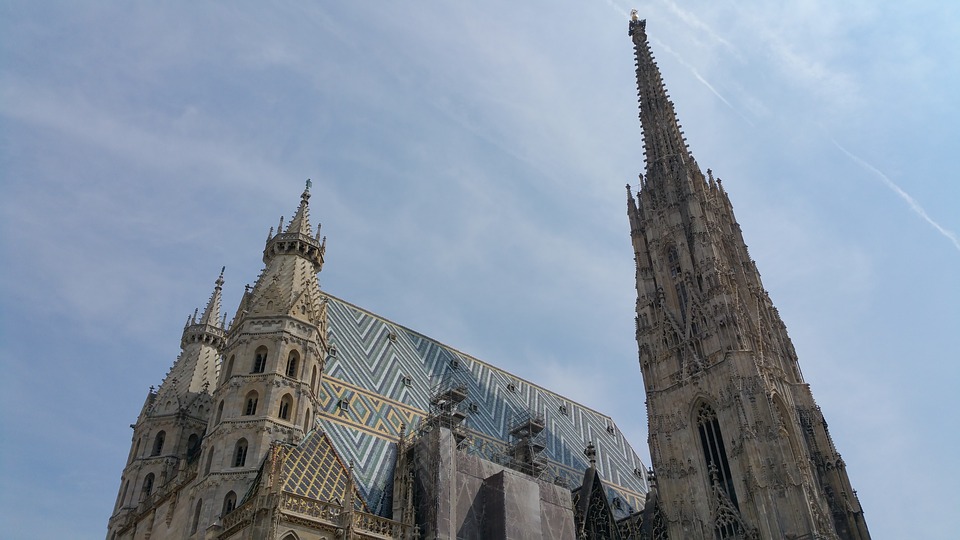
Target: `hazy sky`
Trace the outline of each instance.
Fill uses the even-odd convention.
[[[102,538],[112,512],[134,422],[150,385],[158,385],[176,357],[184,318],[206,302],[221,266],[226,265],[225,310],[232,315],[244,285],[255,281],[268,228],[294,213],[305,179],[313,178],[312,218],[330,238],[321,284],[329,292],[611,415],[647,462],[645,411],[633,332],[635,293],[624,184],[636,184],[643,162],[627,13],[639,8],[694,156],[724,180],[751,251],[799,353],[800,361],[860,496],[874,538],[954,538],[960,499],[960,434],[960,283],[960,192],[955,161],[960,152],[960,2],[851,0],[576,2],[394,2],[377,5],[327,2],[24,2],[0,2],[0,232],[2,331],[0,529],[4,538]]]

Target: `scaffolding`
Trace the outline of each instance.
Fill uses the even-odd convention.
[[[463,424],[468,414],[461,410],[461,406],[468,396],[468,389],[466,384],[454,377],[448,377],[435,386],[431,393],[430,406],[430,413],[421,426],[420,431],[429,431],[437,427],[442,427],[450,430],[459,448],[467,438],[467,432]]]
[[[507,465],[513,469],[533,477],[540,478],[547,467],[547,460],[543,453],[546,447],[543,435],[546,423],[542,412],[524,411],[516,415],[509,427],[509,434],[511,443],[508,449]]]

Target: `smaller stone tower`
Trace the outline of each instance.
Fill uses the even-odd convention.
[[[219,357],[226,335],[221,317],[221,290],[224,282],[222,269],[213,292],[201,316],[196,311],[188,318],[182,334],[180,354],[157,391],[151,387],[136,423],[132,426],[134,431],[128,462],[123,472],[115,510],[109,526],[125,521],[126,515],[140,508],[150,506],[150,501],[183,469],[198,458],[211,409],[212,391],[215,384]]]
[[[310,230],[308,201],[310,197],[309,180],[293,219],[284,227],[282,217],[276,233],[270,229],[263,254],[264,267],[255,285],[246,290],[227,334],[219,380],[213,395],[213,404],[200,464],[197,497],[203,501],[197,523],[217,525],[217,520],[237,506],[253,482],[272,443],[279,441],[293,443],[300,441],[312,427],[318,407],[317,392],[328,348],[326,314],[317,276],[323,265],[325,239],[321,240],[319,227],[314,235]]]

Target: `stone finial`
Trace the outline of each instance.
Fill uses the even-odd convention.
[[[584,455],[588,458],[591,467],[595,467],[596,461],[596,448],[592,442],[593,441],[588,441],[587,446],[584,451]]]
[[[645,27],[646,19],[640,19],[638,15],[638,11],[636,9],[632,9],[630,13],[629,34],[632,35],[635,28],[639,27],[641,31],[645,31]]]

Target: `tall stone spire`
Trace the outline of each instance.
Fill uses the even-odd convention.
[[[727,193],[709,169],[705,177],[689,152],[647,41],[646,25],[634,12],[628,28],[636,56],[636,73],[647,170],[636,195],[627,187],[627,209],[636,264],[637,298],[636,336],[647,402],[651,459],[658,482],[657,501],[672,538],[773,538],[804,537],[856,539],[870,538],[859,505],[822,415],[801,375],[797,357],[784,325],[761,282],[759,271],[750,257]]]
[[[677,118],[673,103],[670,99],[647,40],[646,21],[638,19],[634,10],[629,28],[634,47],[637,85],[646,162],[646,186],[649,194],[656,194],[657,203],[666,204],[675,202],[690,190],[702,188],[703,176],[690,153],[682,130]]]

